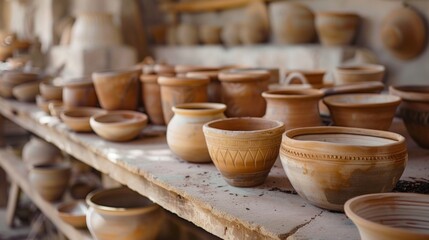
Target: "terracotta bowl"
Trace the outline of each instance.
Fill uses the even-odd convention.
[[[356,197],[347,201],[345,205],[345,211],[347,215],[354,223],[358,228],[362,240],[370,240],[374,239],[381,240],[401,240],[405,239],[422,240],[429,239],[429,195],[406,193],[385,193],[383,194],[370,194]]]
[[[386,192],[392,190],[403,173],[407,160],[407,151],[405,139],[400,135],[395,133],[375,130],[340,127],[310,127],[289,130],[284,134],[280,154],[281,160],[286,173],[291,183],[300,196],[312,204],[322,208],[338,211],[343,211],[343,205],[349,199],[364,194]]]
[[[108,112],[104,110],[99,108],[83,107],[77,107],[79,108],[74,108],[63,111],[60,115],[61,119],[67,126],[70,129],[77,132],[91,132],[92,130],[91,126],[90,125],[90,118],[95,115],[97,114],[104,113]]]
[[[286,128],[282,122],[260,118],[231,118],[212,121],[203,125],[203,130],[211,159],[228,184],[239,187],[250,187],[262,184],[265,180],[278,156],[281,140],[281,136]]]
[[[397,108],[402,100],[399,97],[390,95],[376,94],[372,94],[370,93],[366,94],[360,93],[362,94],[346,94],[329,96],[324,98],[323,101],[327,106],[335,126],[339,126],[365,128],[380,130],[388,130],[391,124]]]
[[[39,82],[35,81],[36,82],[31,82],[18,85],[14,87],[13,87],[12,91],[13,95],[18,101],[27,102],[34,102],[36,97],[39,93]]]
[[[77,228],[86,228],[86,214],[88,210],[88,208],[84,201],[71,201],[73,202],[61,203],[57,208],[58,214],[61,219],[65,222]]]
[[[402,102],[399,108],[399,114],[404,122],[408,132],[413,140],[421,147],[429,149],[429,90],[429,86],[420,85],[405,85],[403,86],[390,86],[389,89],[390,94],[398,96],[402,98]]]
[[[361,82],[382,81],[384,76],[385,71],[385,67],[383,65],[369,64],[365,64],[363,65],[340,66],[335,69],[334,74],[336,84],[343,84]]]
[[[41,196],[43,198],[48,201],[57,201],[61,199],[67,189],[69,181],[71,174],[71,169],[69,165],[62,163],[53,163],[49,164],[42,164],[36,165],[30,170],[29,177],[30,182],[34,188]]]
[[[91,193],[87,196],[86,201],[90,207],[86,217],[88,228],[95,239],[103,240],[116,239],[124,239],[124,235],[129,239],[140,239],[155,240],[162,226],[164,218],[164,214],[162,210],[157,204],[153,203],[145,197],[127,188],[118,188],[102,190]]]
[[[51,103],[55,103],[62,104],[62,102],[57,100],[49,100],[49,101],[44,99],[41,95],[37,95],[36,98],[36,103],[39,108],[43,111],[48,114],[50,114],[49,104]]]
[[[98,114],[90,118],[90,125],[96,134],[105,139],[111,141],[116,141],[120,142],[129,141],[137,137],[146,126],[148,121],[147,115],[139,112],[131,111],[124,111],[110,111],[112,112]]]
[[[40,93],[43,98],[47,100],[62,100],[62,87],[58,86],[56,86],[53,84],[53,80],[49,79],[47,80],[45,80],[40,83],[39,86]]]

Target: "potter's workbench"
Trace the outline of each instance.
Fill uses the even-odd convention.
[[[344,214],[330,212],[310,205],[297,195],[293,194],[293,189],[287,179],[281,166],[277,161],[264,185],[253,188],[237,188],[227,185],[213,164],[191,164],[183,161],[172,155],[165,141],[165,128],[152,126],[144,130],[141,137],[135,141],[124,143],[107,142],[94,134],[80,134],[69,131],[58,118],[46,115],[33,104],[22,103],[11,100],[0,99],[0,110],[1,114],[28,130],[54,144],[64,151],[149,198],[164,208],[222,238],[229,239],[359,239],[357,228],[352,223]],[[401,179],[411,181],[420,178],[429,178],[429,151],[418,148],[408,137],[410,159]],[[405,135],[405,130],[400,120],[395,120],[392,129]]]

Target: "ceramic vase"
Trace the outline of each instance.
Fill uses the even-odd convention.
[[[57,201],[61,199],[67,189],[71,174],[71,170],[70,166],[65,164],[58,163],[56,164],[46,164],[36,165],[30,169],[29,178],[30,183],[34,188],[45,200],[50,201]]]

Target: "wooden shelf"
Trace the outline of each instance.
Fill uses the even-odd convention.
[[[220,10],[224,10],[233,8],[237,8],[245,6],[255,0],[199,0],[197,1],[192,1],[173,3],[168,3],[160,5],[160,10],[167,12],[172,12],[176,13],[183,12],[190,12],[188,13],[197,12],[216,11]],[[267,0],[262,0],[265,1]]]
[[[104,141],[94,134],[79,134],[69,131],[57,118],[48,116],[32,104],[20,103],[15,101],[0,99],[0,113],[30,131],[51,142],[70,154],[154,201],[164,208],[218,236],[225,239],[284,239],[288,238],[309,239],[316,237],[320,239],[359,239],[358,230],[344,214],[326,211],[308,204],[298,196],[292,193],[293,189],[288,181],[279,162],[273,167],[265,184],[254,188],[237,188],[229,186],[221,177],[213,164],[189,164],[172,155],[166,144],[164,128],[151,126],[144,130],[140,139],[126,143],[116,143]],[[427,159],[429,152],[415,146],[410,140],[410,159],[402,179],[413,180],[409,177],[427,178],[429,163]],[[404,134],[404,128],[401,122],[395,121],[394,130]]]
[[[6,172],[13,182],[14,183],[18,184],[19,188],[34,202],[45,216],[49,218],[54,225],[68,238],[74,240],[88,240],[92,239],[92,238],[88,230],[83,230],[77,229],[70,225],[64,222],[57,214],[56,205],[45,200],[35,191],[30,184],[28,178],[28,172],[23,163],[22,160],[17,157],[11,152],[4,149],[0,149],[0,165]]]

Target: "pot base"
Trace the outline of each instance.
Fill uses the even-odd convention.
[[[269,171],[262,171],[264,172],[250,173],[244,173],[236,174],[222,173],[222,175],[224,179],[229,185],[237,187],[252,187],[260,185],[264,183],[269,173]]]

